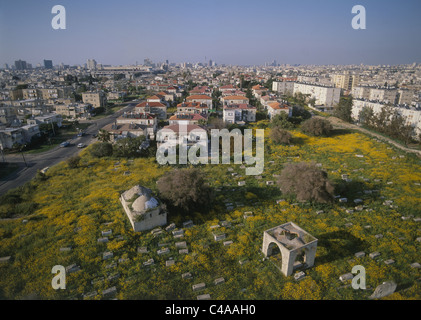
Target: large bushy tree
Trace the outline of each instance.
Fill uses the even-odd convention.
[[[334,107],[333,114],[334,116],[339,118],[344,121],[348,122],[352,122],[352,111],[353,101],[352,96],[347,96],[349,97],[341,97],[339,103]]]
[[[332,201],[334,197],[334,186],[328,178],[327,173],[320,169],[313,163],[299,162],[301,163],[288,163],[281,172],[278,183],[282,192],[288,195],[295,195],[298,201],[312,201],[322,203],[327,203]]]
[[[289,145],[290,144],[292,139],[292,135],[286,130],[278,127],[276,127],[272,129],[270,133],[270,137],[273,142],[277,144]]]
[[[333,128],[329,121],[325,120],[325,119],[314,117],[303,122],[301,129],[304,133],[309,134],[315,136],[329,136]]]
[[[186,212],[194,210],[206,210],[209,206],[211,199],[211,189],[206,182],[205,177],[201,171],[196,168],[186,168],[184,169],[176,169],[167,173],[158,180],[157,183],[158,188],[161,199],[165,201],[170,208],[173,207],[182,211]]]

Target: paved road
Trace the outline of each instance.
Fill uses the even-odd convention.
[[[17,163],[20,167],[20,169],[0,181],[0,195],[3,194],[9,190],[22,185],[32,179],[36,174],[38,170],[41,170],[46,167],[51,167],[60,162],[78,153],[82,150],[76,146],[80,143],[88,145],[97,140],[93,136],[99,129],[112,122],[124,112],[130,110],[134,107],[135,103],[126,103],[126,106],[112,115],[93,121],[89,121],[93,123],[85,130],[86,134],[81,137],[75,137],[69,141],[70,145],[64,148],[58,147],[43,153],[35,154],[27,154],[23,156],[20,154],[6,155],[5,158],[6,162],[13,163]],[[25,160],[27,165],[25,165]]]

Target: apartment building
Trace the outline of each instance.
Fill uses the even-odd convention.
[[[105,107],[107,106],[107,100],[106,95],[104,92],[100,91],[98,92],[88,92],[82,93],[82,99],[83,103],[87,103],[92,105],[94,108]]]
[[[294,81],[285,81],[277,82],[279,81],[274,81],[272,84],[272,91],[276,92],[282,95],[293,95],[294,87]]]
[[[332,81],[334,85],[338,88],[340,88],[348,91],[352,91],[353,88],[359,85],[360,78],[359,75],[348,73],[350,72],[346,72],[342,74],[336,74],[332,75]]]
[[[387,88],[383,87],[381,88],[371,88],[370,90],[370,94],[368,99],[374,101],[379,101],[392,104],[396,103],[396,100],[398,92],[396,88]]]
[[[340,98],[341,88],[337,88],[329,86],[320,85],[305,83],[299,83],[294,83],[294,87],[293,94],[299,92],[305,95],[309,95],[310,98],[315,100],[316,105],[323,105],[328,109],[332,109],[335,105],[339,103]]]
[[[245,104],[231,104],[229,105],[225,105],[223,109],[223,120],[228,124],[244,124],[248,122],[252,122],[256,121],[256,115],[257,109],[251,105]]]
[[[247,104],[249,103],[249,99],[247,97],[243,96],[226,96],[220,98],[222,105],[225,106],[233,104]]]
[[[406,124],[410,125],[414,127],[417,135],[421,133],[421,109],[409,106],[392,105],[391,107],[395,110],[397,110],[401,116],[403,116],[406,120]],[[390,105],[383,102],[362,100],[360,99],[353,99],[352,116],[354,120],[360,121],[359,115],[363,108],[367,107],[372,109],[375,114],[379,113],[386,105]]]

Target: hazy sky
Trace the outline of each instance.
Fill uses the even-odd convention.
[[[0,65],[21,59],[33,64],[42,63],[43,59],[52,59],[54,64],[84,64],[88,58],[94,58],[98,63],[115,65],[141,63],[145,57],[154,61],[187,62],[198,62],[211,59],[218,63],[247,65],[262,64],[276,59],[277,63],[304,64],[397,64],[421,62],[421,1],[417,0],[368,0],[206,0],[156,0],[152,1],[134,0],[107,1],[103,0],[0,0]],[[352,7],[359,4],[366,7],[367,30],[355,30],[351,27]],[[62,5],[66,8],[67,30],[54,30],[51,26],[52,15],[51,10],[54,5]]]

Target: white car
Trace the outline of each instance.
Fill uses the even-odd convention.
[[[76,146],[79,148],[84,148],[85,146],[85,144],[84,143],[80,143]]]

